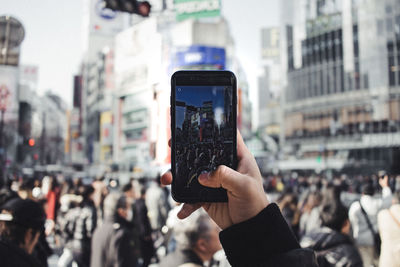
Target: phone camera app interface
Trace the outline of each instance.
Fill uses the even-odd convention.
[[[232,87],[222,86],[176,86],[176,105],[175,146],[176,156],[175,160],[176,168],[176,185],[180,190],[188,195],[199,191],[200,184],[197,179],[200,174],[204,172],[210,172],[216,169],[220,165],[233,166],[233,146],[234,116],[232,108]]]

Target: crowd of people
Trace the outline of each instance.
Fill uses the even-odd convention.
[[[239,163],[237,171],[221,166],[211,173],[203,173],[197,178],[200,184],[211,187],[223,187],[228,190],[228,203],[211,203],[175,205],[166,186],[171,183],[172,176],[169,172],[155,179],[131,179],[128,184],[119,185],[117,180],[107,180],[101,177],[88,183],[83,180],[48,174],[40,179],[28,178],[9,181],[0,191],[0,250],[1,266],[48,266],[47,260],[50,255],[58,254],[58,266],[98,267],[107,266],[157,266],[161,267],[208,266],[214,267],[239,266],[377,266],[385,267],[400,266],[400,177],[379,173],[368,177],[360,176],[350,177],[343,175],[329,179],[323,176],[275,175],[262,177],[254,159],[238,136],[238,155]]]
[[[105,181],[103,176],[88,183],[81,179],[66,178],[60,175],[53,175],[49,174],[41,179],[36,179],[28,177],[9,181],[0,191],[0,206],[2,211],[0,215],[0,255],[4,255],[3,247],[12,250],[19,246],[17,253],[23,254],[26,259],[24,263],[13,264],[11,260],[9,266],[48,266],[47,258],[52,255],[59,254],[57,266],[84,266],[139,266],[148,267],[150,263],[159,261],[155,252],[155,245],[164,237],[161,230],[165,225],[170,207],[167,188],[161,186],[158,179],[148,179],[132,180],[121,187],[116,180]],[[34,250],[25,250],[26,245],[21,245],[25,240],[24,231],[31,228],[30,219],[34,220],[41,226],[33,228],[38,234],[38,240],[32,238],[29,248],[34,247]],[[18,211],[21,215],[13,214],[14,208],[12,201],[22,201]],[[30,220],[24,222],[27,215]]]
[[[228,144],[214,143],[200,143],[187,146],[177,144],[176,163],[176,170],[179,177],[188,177],[188,179],[182,179],[182,181],[179,181],[178,187],[184,187],[188,188],[194,185],[197,177],[201,172],[206,171],[210,171],[215,170],[218,165],[226,165],[231,164],[232,160],[230,156],[232,149],[232,143]]]
[[[285,177],[278,175],[271,175],[264,180],[264,189],[278,204],[284,217],[302,246],[313,249],[319,255],[324,255],[317,259],[329,262],[319,264],[321,266],[400,266],[400,223],[400,175],[387,175],[384,171],[368,176],[358,175],[351,177],[343,175],[328,179],[317,175],[305,176],[289,175]]]

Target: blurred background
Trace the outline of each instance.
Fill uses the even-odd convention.
[[[255,156],[264,177],[286,177],[290,179],[313,175],[331,180],[337,178],[351,182],[360,175],[371,175],[382,169],[393,176],[400,173],[400,2],[393,0],[300,0],[236,1],[220,0],[149,0],[150,6],[140,7],[144,2],[106,0],[89,0],[53,1],[1,0],[0,29],[0,120],[0,161],[2,181],[50,173],[83,178],[87,183],[99,176],[118,180],[123,184],[133,178],[155,177],[170,167],[170,151],[167,144],[170,137],[169,98],[171,73],[180,69],[224,69],[234,71],[238,80],[238,113],[237,124],[248,146]]]

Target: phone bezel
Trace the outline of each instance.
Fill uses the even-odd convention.
[[[175,120],[176,100],[175,89],[177,85],[186,86],[200,86],[204,85],[213,86],[231,86],[232,90],[232,109],[234,118],[237,118],[237,87],[235,75],[229,71],[176,71],[171,78],[171,97],[170,101],[171,107],[170,111],[171,113],[171,170],[173,178],[172,185],[172,196],[175,201],[185,203],[208,202],[227,202],[227,195],[226,190],[221,190],[221,193],[217,192],[211,196],[206,192],[213,189],[204,187],[203,195],[200,193],[201,197],[194,196],[193,198],[180,195],[175,184],[176,179],[175,148]],[[233,161],[232,165],[235,170],[237,166],[237,119],[234,120],[233,143]]]

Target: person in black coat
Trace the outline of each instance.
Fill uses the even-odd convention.
[[[0,265],[7,267],[32,267],[41,266],[41,264],[31,255],[39,239],[40,234],[44,229],[44,225],[46,217],[43,209],[40,204],[32,200],[24,200],[19,198],[15,198],[3,204],[0,216]]]
[[[152,231],[150,221],[148,217],[148,211],[145,202],[145,197],[146,189],[147,188],[143,187],[140,192],[140,198],[136,199],[134,206],[136,212],[135,215],[136,216],[135,221],[139,228],[139,237],[140,243],[141,257],[143,260],[142,267],[147,267],[150,263],[152,258],[155,253],[154,245],[152,237]]]
[[[340,202],[340,188],[335,186],[330,186],[325,190],[320,209],[320,215],[322,227],[314,230],[304,236],[300,243],[302,247],[310,248],[316,251],[317,255],[317,259],[320,267],[331,267],[335,266],[352,267],[362,267],[363,263],[360,255],[349,235],[350,231],[350,223],[348,217],[348,209]]]
[[[181,219],[186,218],[201,206],[222,230],[219,235],[220,240],[230,264],[235,267],[258,267],[265,266],[272,267],[276,266],[283,267],[318,267],[314,251],[309,249],[302,249],[289,227],[276,204],[270,204],[263,189],[262,178],[255,159],[245,145],[239,131],[237,137],[237,148],[238,168],[234,170],[226,166],[219,166],[214,172],[201,174],[198,178],[199,183],[205,186],[216,188],[222,187],[227,190],[228,202],[224,203],[208,203],[184,204],[177,217]],[[166,185],[172,182],[172,172],[166,172],[161,179],[162,183]]]
[[[118,193],[112,193],[104,200],[104,210],[105,220],[103,224],[95,230],[92,240],[91,263],[91,267],[138,267],[138,255],[139,243],[134,234],[134,225],[132,222],[132,212],[131,205],[126,196],[121,195]]]

